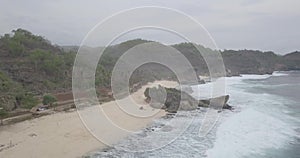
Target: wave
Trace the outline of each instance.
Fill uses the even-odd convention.
[[[207,155],[209,158],[220,157],[230,157],[234,158],[245,157],[258,157],[258,155],[265,158],[267,149],[275,149],[286,148],[293,139],[294,136],[297,135],[296,130],[297,124],[295,121],[296,119],[289,116],[288,113],[294,109],[288,109],[287,104],[292,104],[291,101],[285,98],[266,93],[251,93],[247,90],[257,86],[257,82],[249,83],[240,83],[236,82],[230,89],[231,98],[230,103],[242,109],[238,113],[231,115],[222,122],[218,128],[216,134],[216,139],[213,147],[207,151]],[[241,81],[249,79],[265,79],[269,77],[269,75],[260,76],[254,75],[247,75],[242,77]],[[267,85],[259,85],[260,87],[271,88]]]
[[[295,133],[290,125],[276,118],[250,108],[249,109],[245,109],[241,112],[229,118],[225,122],[221,124],[217,131],[217,138],[213,148],[207,151],[208,157],[229,157],[234,158],[245,157],[254,153],[263,154],[265,149],[270,148],[284,148],[288,141]]]
[[[272,75],[275,76],[288,76],[289,75],[288,72],[282,71],[274,71]]]
[[[216,125],[208,134],[206,137],[199,137],[198,134],[203,119],[207,110],[202,108],[199,110],[187,112],[181,110],[173,119],[173,124],[167,119],[159,119],[145,129],[138,132],[115,145],[111,150],[95,152],[93,157],[170,157],[207,157],[211,158],[226,157],[236,158],[245,157],[266,157],[268,149],[272,149],[277,150],[285,148],[292,144],[293,145],[297,143],[293,137],[299,135],[299,119],[288,116],[293,110],[287,105],[296,104],[285,98],[264,92],[260,93],[251,92],[249,89],[255,89],[257,85],[263,87],[270,88],[270,86],[255,81],[250,83],[244,81],[251,80],[264,80],[274,75],[244,75],[241,77],[234,77],[226,78],[226,94],[230,95],[229,103],[235,107],[235,112],[227,111],[222,112]],[[203,98],[212,96],[213,83],[192,86],[193,91],[192,96]],[[168,139],[176,136],[177,139],[164,147],[152,151],[142,152],[127,152],[121,149],[130,149],[134,150],[140,146],[147,146],[151,147],[156,146]],[[187,130],[179,136],[174,132],[177,129],[176,122],[189,122],[191,123]]]

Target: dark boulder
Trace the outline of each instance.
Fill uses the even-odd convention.
[[[150,105],[154,108],[160,108],[164,109],[169,112],[176,112],[179,110],[195,110],[198,106],[198,101],[196,100],[186,92],[178,90],[174,88],[165,88],[159,85],[158,88],[154,87],[155,88],[147,88],[144,93],[146,97],[146,101],[150,103]]]
[[[201,100],[199,100],[199,107],[209,107],[213,108],[218,109],[222,107],[224,109],[231,109],[232,107],[227,104],[227,103],[229,99],[229,95],[224,95],[226,96],[222,96],[209,99]]]
[[[169,112],[175,113],[179,110],[181,110],[188,111],[197,109],[199,107],[209,107],[217,109],[223,108],[224,109],[232,109],[232,107],[227,104],[227,103],[229,99],[229,95],[222,96],[205,100],[197,100],[191,96],[187,93],[174,88],[166,88],[159,85],[158,87],[148,88],[145,90],[144,94],[146,98],[146,101],[154,108],[160,109],[164,109]]]

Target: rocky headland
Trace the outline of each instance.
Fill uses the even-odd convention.
[[[182,110],[187,111],[194,110],[200,107],[219,109],[226,109],[233,110],[232,106],[228,105],[227,103],[229,99],[229,95],[220,96],[218,97],[200,100],[198,100],[193,97],[186,92],[179,90],[175,88],[169,88],[163,87],[159,85],[158,87],[147,88],[144,93],[146,100],[150,105],[152,107],[158,109],[163,109],[168,112],[172,113],[176,113],[178,110]]]

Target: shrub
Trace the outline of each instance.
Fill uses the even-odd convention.
[[[21,100],[20,103],[21,101],[21,106],[25,108],[30,109],[35,106],[39,103],[38,99],[33,96],[33,94],[29,93],[27,93],[23,96],[22,96],[20,100]]]
[[[48,105],[52,106],[53,103],[57,101],[57,98],[55,96],[48,94],[46,95],[44,95],[43,99],[43,103],[44,105]]]
[[[1,107],[0,108],[0,118],[2,118],[8,115],[7,111],[5,109]]]
[[[2,119],[6,117],[8,115],[7,111],[5,111],[1,106],[0,109],[0,116],[1,122],[0,120],[0,125],[3,125],[3,120]]]
[[[0,91],[3,92],[8,91],[10,90],[12,86],[12,82],[9,77],[4,74],[5,73],[0,72]]]

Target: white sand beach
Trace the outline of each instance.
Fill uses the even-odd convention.
[[[35,157],[44,158],[62,157],[69,158],[80,157],[86,153],[97,149],[106,148],[105,144],[95,138],[85,127],[83,123],[80,119],[79,115],[75,110],[70,112],[61,112],[30,120],[25,121],[11,125],[3,126],[0,127],[0,157],[7,158],[26,157],[37,158]],[[107,103],[102,104],[103,110],[108,117],[116,124],[127,130],[135,131],[145,127],[154,119],[163,116],[166,112],[160,111],[152,116],[139,119],[129,115],[118,106],[115,101],[112,101]],[[155,81],[157,82],[147,84],[130,96],[137,103],[143,106],[142,110],[138,107],[131,107],[150,114],[153,110],[151,107],[147,106],[144,100],[144,92],[145,88],[160,84],[167,87],[176,87],[179,83],[172,81]],[[124,133],[112,132],[109,126],[106,126],[101,132],[105,137],[109,137],[111,141],[115,143],[127,136]],[[129,105],[125,105],[125,107],[130,107]]]

